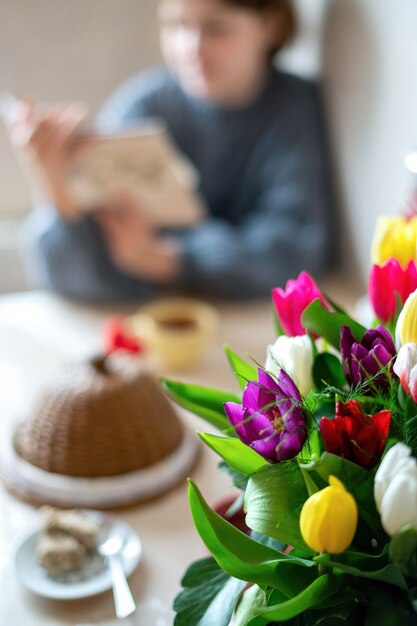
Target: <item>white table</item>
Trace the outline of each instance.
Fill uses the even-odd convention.
[[[42,383],[62,364],[84,358],[100,348],[100,322],[109,313],[133,311],[132,307],[96,307],[73,303],[41,292],[4,296],[0,301],[0,416],[21,415]],[[180,578],[190,562],[205,555],[205,549],[193,526],[188,506],[185,480],[179,487],[158,500],[120,513],[121,517],[135,528],[143,541],[144,553],[140,566],[129,581],[138,606],[136,613],[124,622],[132,626],[169,626],[173,623],[172,602],[178,590]],[[12,560],[14,545],[21,535],[28,532],[37,519],[36,509],[16,499],[0,485],[0,626],[57,626],[65,624],[84,626],[95,624],[110,626],[116,623],[111,592],[86,600],[66,603],[41,599],[24,590],[16,578]],[[192,371],[170,375],[175,378],[207,385],[233,389],[237,386],[223,354],[223,346],[226,342],[243,357],[246,352],[260,362],[264,362],[266,345],[275,338],[269,302],[254,303],[220,304],[220,329],[216,340],[199,366]],[[217,470],[218,457],[204,447],[200,460],[192,475],[208,501],[212,502],[228,492],[230,481],[227,476]],[[354,301],[352,288],[346,297],[346,282],[333,281],[329,293],[343,303]],[[188,416],[192,430],[213,431],[206,423],[193,416]]]

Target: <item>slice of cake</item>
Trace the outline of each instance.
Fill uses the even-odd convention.
[[[36,554],[38,562],[50,575],[54,576],[83,568],[97,547],[98,539],[101,528],[95,521],[82,510],[61,510],[46,506],[40,509],[42,520],[42,528],[37,545]]]
[[[74,538],[88,550],[94,550],[97,545],[100,527],[92,518],[87,516],[82,510],[70,510],[66,511],[55,509],[51,507],[42,507],[41,512],[43,519],[43,527],[46,533],[52,533],[57,532],[64,533]]]
[[[81,569],[85,563],[87,554],[86,548],[76,539],[64,533],[57,532],[51,533],[42,533],[37,544],[36,554],[38,562],[50,575],[55,575],[74,570]]]

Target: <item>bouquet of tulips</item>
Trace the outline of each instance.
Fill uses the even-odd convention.
[[[174,400],[220,429],[219,435],[199,434],[203,441],[216,452],[241,493],[229,514],[243,507],[248,532],[241,531],[210,508],[195,483],[189,482],[189,501],[195,526],[211,555],[191,565],[182,581],[183,589],[175,600],[175,626],[265,626],[270,624],[380,626],[417,624],[417,372],[417,218],[381,218],[378,223],[373,244],[373,264],[369,281],[369,295],[376,322],[368,329],[323,295],[306,272],[272,292],[278,338],[267,349],[266,363],[258,367],[225,348],[241,390],[240,394],[164,380],[165,388]]]

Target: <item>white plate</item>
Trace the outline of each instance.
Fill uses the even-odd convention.
[[[100,564],[99,571],[88,573],[87,567],[82,570],[75,577],[80,579],[83,575],[87,577],[83,580],[75,580],[71,582],[63,582],[50,577],[44,569],[37,563],[36,554],[36,544],[41,531],[37,530],[24,538],[19,544],[16,549],[14,558],[16,571],[19,579],[29,590],[38,595],[53,599],[68,600],[89,597],[105,591],[111,588],[111,580],[108,569],[104,564]],[[114,522],[116,527],[115,531],[121,534],[125,542],[121,554],[125,573],[128,577],[136,568],[141,558],[142,552],[141,541],[133,528],[123,521],[115,517]],[[100,523],[112,517],[93,511],[87,512]]]

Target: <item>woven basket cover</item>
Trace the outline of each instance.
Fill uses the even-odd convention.
[[[159,384],[135,357],[113,356],[64,369],[39,396],[31,416],[15,432],[14,444],[18,454],[31,464],[49,472],[71,476],[86,477],[114,476],[148,467],[172,453],[181,443],[183,435],[183,426]]]

